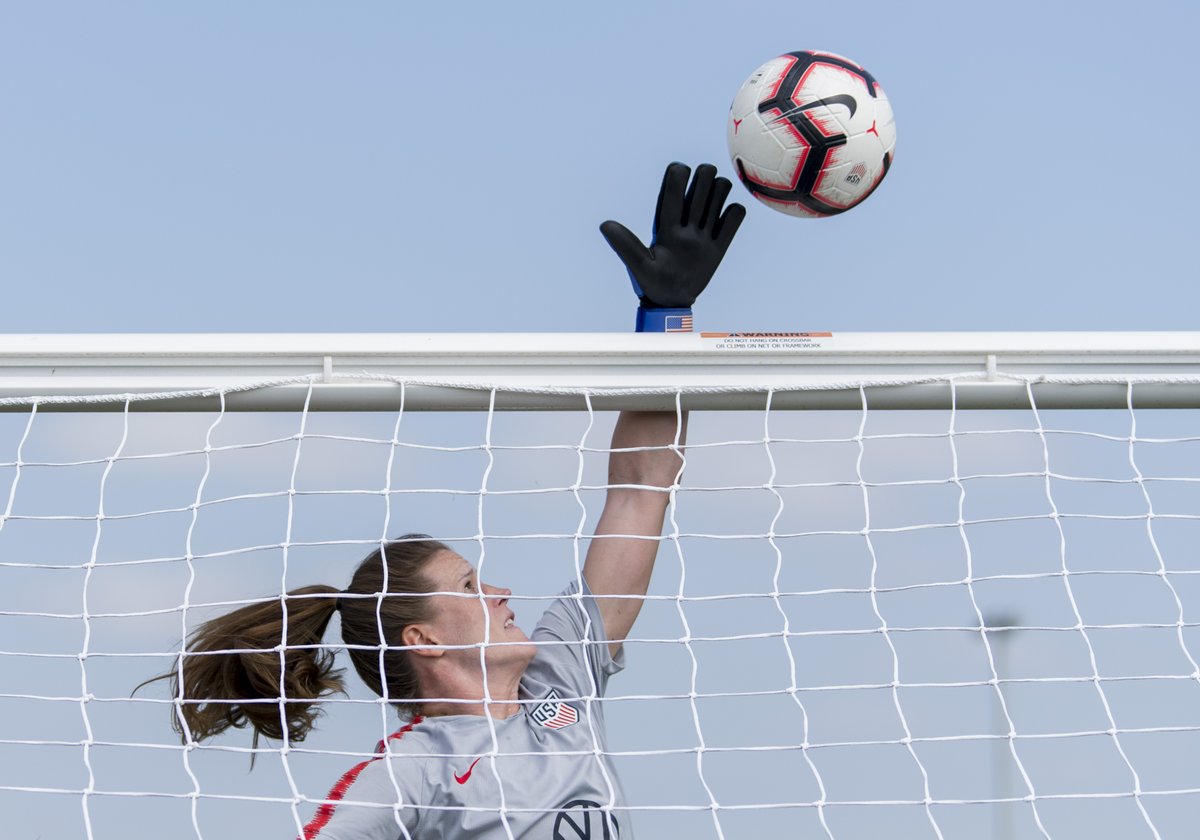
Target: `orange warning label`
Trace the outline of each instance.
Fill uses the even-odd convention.
[[[701,338],[809,338],[823,338],[832,337],[832,332],[701,332]]]
[[[827,340],[834,335],[830,332],[700,332],[705,348],[717,350],[732,350],[755,351],[817,349],[827,345]]]

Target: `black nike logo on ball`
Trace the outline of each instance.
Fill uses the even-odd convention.
[[[852,96],[844,94],[837,95],[816,100],[808,104],[799,107],[797,110],[804,111],[820,106],[842,105],[848,108],[850,117],[853,117],[857,109],[857,105],[856,100]]]

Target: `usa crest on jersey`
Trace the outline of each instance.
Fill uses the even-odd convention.
[[[578,713],[575,707],[562,701],[556,689],[551,689],[543,702],[534,707],[530,714],[535,722],[544,727],[557,730],[572,725],[578,721]]]

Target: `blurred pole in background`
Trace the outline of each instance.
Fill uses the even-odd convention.
[[[992,789],[994,798],[998,800],[1007,799],[1014,795],[1012,782],[1013,770],[1012,748],[1008,736],[1009,726],[1002,706],[998,698],[993,707],[994,731],[1006,736],[995,741],[992,769]],[[1004,690],[1003,682],[1009,675],[1009,655],[1008,646],[1019,623],[1016,614],[1011,612],[984,613],[983,619],[988,643],[991,649],[998,683],[997,689],[1003,696]],[[1006,803],[998,803],[993,806],[993,821],[992,834],[993,840],[1014,840],[1012,806]],[[1010,697],[1004,695],[1005,705]]]

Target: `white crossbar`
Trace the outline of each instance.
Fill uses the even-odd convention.
[[[97,334],[0,336],[0,409],[39,403],[48,409],[115,409],[152,392],[154,410],[194,410],[212,407],[208,392],[233,389],[225,407],[236,410],[295,410],[308,402],[310,410],[394,410],[403,396],[405,407],[416,410],[487,409],[492,388],[502,390],[497,409],[580,409],[582,388],[591,391],[595,408],[673,407],[675,389],[684,388],[689,409],[759,409],[767,391],[773,391],[773,408],[857,409],[866,398],[872,408],[947,408],[1027,408],[1026,382],[1031,381],[1041,407],[1126,407],[1132,382],[1138,407],[1200,407],[1200,332],[1046,333],[745,333],[678,334]]]

